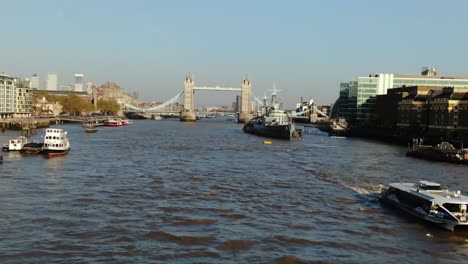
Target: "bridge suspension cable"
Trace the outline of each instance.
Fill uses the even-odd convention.
[[[255,99],[255,101],[261,105],[263,105],[263,101],[256,96],[254,95],[251,96]]]
[[[124,103],[124,105],[125,107],[136,111],[147,112],[151,112],[161,110],[165,108],[167,106],[175,103],[179,101],[178,100],[184,92],[182,91],[170,99],[161,104],[154,107],[148,108],[141,108],[130,104]]]

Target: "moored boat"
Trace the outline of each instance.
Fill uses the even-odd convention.
[[[345,119],[344,118],[340,118],[338,119],[334,119],[330,121],[330,125],[329,136],[332,137],[340,137],[338,138],[346,137],[346,136],[348,132],[348,125]]]
[[[89,120],[83,123],[83,127],[88,128],[92,128],[102,126],[104,125],[104,121],[103,120],[93,119],[94,120]]]
[[[121,126],[122,126],[122,123],[120,119],[109,119],[104,121],[104,126],[116,127]]]
[[[274,87],[272,94],[271,105],[267,105],[266,98],[264,100],[262,108],[260,112],[257,116],[246,123],[243,128],[244,132],[260,136],[267,137],[283,139],[300,138],[302,137],[302,132],[300,129],[296,129],[295,125],[289,115],[284,110],[280,109],[279,104],[277,101],[276,92],[277,91]]]
[[[468,149],[457,149],[451,144],[447,142],[442,142],[435,146],[427,145],[423,145],[421,139],[413,139],[413,145],[407,150],[406,156],[419,158],[436,161],[444,161],[448,162],[464,164],[468,164]]]
[[[63,156],[68,152],[70,148],[70,144],[67,136],[67,132],[63,129],[53,128],[48,128],[44,137],[44,144],[42,148],[41,153],[49,157]]]
[[[452,231],[457,227],[468,227],[467,211],[468,203],[468,196],[462,195],[460,191],[454,192],[442,189],[440,184],[434,182],[424,181],[417,183],[393,183],[389,185],[389,188],[381,193],[381,201],[388,204],[396,207],[419,218],[438,225]]]
[[[19,152],[22,154],[39,154],[42,150],[42,148],[44,144],[36,140],[33,141],[33,142],[25,144],[21,151]]]
[[[8,147],[6,150],[6,144],[2,149],[2,150],[7,151],[20,151],[28,141],[26,137],[22,136],[18,136],[17,138],[9,140]]]
[[[128,125],[133,124],[133,121],[129,119],[122,119],[121,121],[121,125]]]

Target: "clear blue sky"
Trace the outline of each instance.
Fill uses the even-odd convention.
[[[84,73],[87,80],[100,84],[106,81],[115,81],[129,92],[137,90],[144,101],[163,101],[183,90],[183,77],[190,72],[194,73],[196,85],[223,85],[238,88],[246,73],[252,81],[254,93],[261,96],[276,81],[277,87],[284,91],[280,94],[287,107],[292,107],[302,95],[305,99],[313,98],[320,104],[332,103],[338,95],[340,82],[377,72],[418,74],[422,66],[436,66],[440,74],[455,75],[468,75],[468,1],[438,1],[432,0],[394,1],[322,1],[278,1],[256,0],[216,1],[200,0],[192,1],[142,0],[128,1],[103,0],[69,1],[1,0],[2,13],[1,17],[0,72],[18,76],[29,76],[36,72],[43,80],[48,72],[58,72],[60,84],[71,84],[74,73]],[[201,92],[195,96],[197,104],[234,101],[235,94]]]

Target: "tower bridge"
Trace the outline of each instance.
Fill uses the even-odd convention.
[[[240,110],[238,120],[239,123],[244,123],[251,119],[253,110],[251,104],[252,95],[251,88],[251,81],[246,77],[242,82],[240,88],[214,86],[210,87],[206,86],[195,86],[195,82],[190,74],[185,76],[184,85],[184,90],[162,104],[151,108],[142,108],[129,104],[124,103],[124,112],[158,113],[167,112],[165,108],[179,102],[179,99],[183,97],[183,102],[182,107],[180,110],[180,121],[196,121],[196,115],[194,101],[195,95],[195,91],[213,91],[236,92],[240,92]]]

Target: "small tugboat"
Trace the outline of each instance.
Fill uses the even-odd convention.
[[[381,193],[381,201],[385,203],[396,207],[419,218],[430,222],[452,231],[457,227],[468,227],[467,214],[468,200],[468,196],[461,195],[460,191],[452,192],[442,189],[440,184],[434,182],[424,181],[417,183],[393,183],[389,185],[389,188]]]
[[[285,111],[280,109],[276,94],[277,91],[274,87],[271,97],[271,106],[268,106],[265,97],[260,113],[257,114],[257,116],[246,123],[243,128],[244,132],[261,136],[266,137],[277,138],[281,139],[302,138],[302,130],[296,129],[294,124],[291,119]]]
[[[56,128],[48,128],[44,137],[44,144],[42,148],[41,153],[49,157],[63,156],[69,151],[70,147],[69,141],[67,137],[67,133],[65,130]]]
[[[42,150],[42,148],[44,144],[36,140],[33,141],[33,142],[25,144],[20,152],[21,154],[25,154],[30,155],[39,154]]]
[[[468,149],[457,149],[451,144],[447,142],[442,142],[436,146],[426,145],[422,145],[422,139],[413,139],[413,144],[408,150],[406,154],[407,156],[437,161],[444,161],[448,162],[464,164],[468,164]]]
[[[2,151],[20,151],[24,146],[27,142],[27,138],[23,136],[22,136],[17,137],[17,138],[9,140],[9,143],[4,145],[2,148]]]

